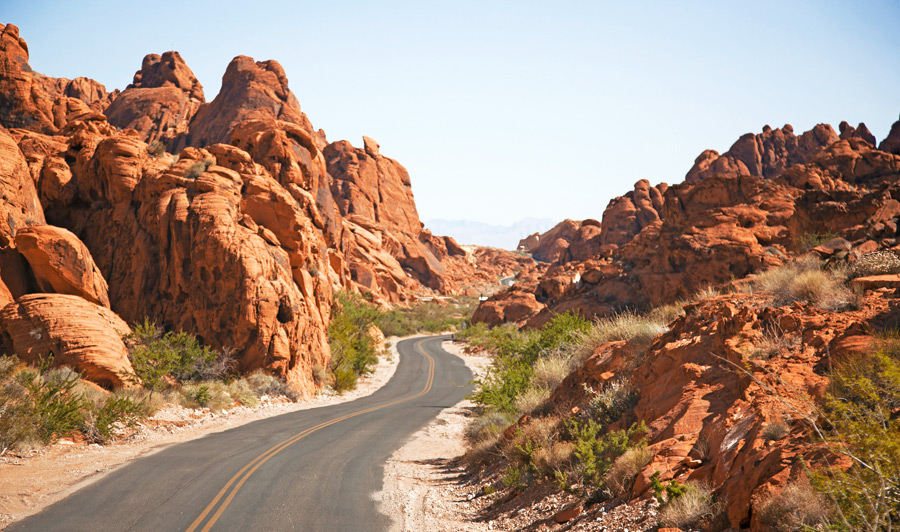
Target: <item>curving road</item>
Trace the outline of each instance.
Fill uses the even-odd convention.
[[[407,339],[399,343],[400,363],[392,379],[374,394],[348,403],[280,415],[174,446],[123,467],[35,515],[6,527],[7,532],[145,531],[149,532],[302,531],[387,531],[391,522],[379,512],[371,494],[381,490],[385,460],[414,432],[467,394],[471,373],[459,358],[444,352],[440,346],[444,336]]]

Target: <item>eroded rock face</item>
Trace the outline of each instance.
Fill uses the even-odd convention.
[[[790,125],[775,129],[765,126],[762,133],[757,135],[750,133],[744,135],[726,152],[720,155],[715,150],[706,150],[696,160],[694,165],[685,177],[685,182],[693,182],[715,175],[737,176],[742,175],[760,176],[771,179],[779,175],[790,166],[803,163],[812,159],[826,147],[837,140],[838,136],[829,125],[820,124],[799,136],[795,136]]]
[[[883,140],[879,146],[879,150],[895,154],[900,154],[900,121],[898,121],[893,123],[890,131],[887,137]]]
[[[581,367],[566,378],[550,398],[560,411],[569,411],[573,406],[586,407],[590,399],[584,385],[597,390],[618,379],[629,379],[640,395],[631,420],[647,423],[652,462],[641,471],[630,495],[635,498],[648,494],[650,476],[658,470],[661,478],[707,482],[726,503],[727,520],[734,529],[762,530],[761,524],[751,517],[754,508],[791,479],[805,475],[801,458],[812,467],[823,465],[821,451],[810,444],[810,434],[800,416],[812,414],[811,405],[822,398],[828,382],[822,369],[832,357],[843,357],[873,345],[867,324],[893,319],[900,310],[897,299],[869,293],[859,311],[831,313],[806,305],[770,307],[765,295],[729,295],[703,300],[685,308],[686,315],[673,322],[649,347],[621,341],[601,345]],[[768,441],[762,432],[771,423],[787,423],[789,433],[781,439]],[[780,349],[761,357],[760,347],[775,329],[784,341]],[[635,357],[641,362],[632,370]]]
[[[90,302],[109,308],[108,289],[106,281],[95,264],[87,247],[72,233],[65,229],[48,225],[29,226],[18,231],[15,237],[16,250],[24,256],[35,278],[38,288],[40,292],[77,295]]]
[[[161,55],[151,54],[144,57],[141,70],[135,73],[133,83],[117,96],[105,111],[109,122],[119,128],[132,128],[138,131],[142,140],[148,143],[159,141],[172,150],[178,138],[188,133],[188,125],[204,101],[204,96],[202,86],[178,53],[169,51]]]
[[[128,384],[134,372],[127,356],[127,349],[121,337],[130,333],[128,325],[108,308],[89,302],[78,296],[58,294],[28,294],[5,306],[0,312],[0,334],[7,352],[15,353],[23,360],[37,365],[52,354],[54,366],[69,366],[82,373],[85,378],[109,389],[118,388]]]
[[[309,132],[313,131],[310,122],[301,110],[297,99],[288,87],[288,81],[283,69],[277,61],[272,60],[256,62],[248,56],[239,56],[234,58],[227,68],[222,80],[222,89],[213,101],[203,105],[191,121],[189,133],[177,142],[176,149],[186,146],[201,147],[213,144],[229,142],[235,127],[242,122],[253,120],[278,120],[298,125]]]
[[[668,188],[668,184],[662,183],[654,187],[646,180],[641,180],[636,183],[633,190],[625,195],[612,199],[603,214],[601,230],[600,244],[608,246],[612,245],[621,246],[631,241],[643,228],[661,219],[659,214],[663,207],[663,197]]]

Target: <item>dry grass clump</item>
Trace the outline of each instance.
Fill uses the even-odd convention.
[[[258,397],[266,396],[282,396],[287,398],[292,401],[296,401],[300,399],[300,394],[284,379],[280,377],[269,375],[259,370],[245,377],[247,383],[250,388]]]
[[[615,460],[611,468],[604,478],[604,486],[613,497],[621,497],[631,490],[634,483],[635,478],[642,469],[649,464],[653,456],[652,450],[645,446],[631,448],[627,450]]]
[[[845,309],[855,301],[853,293],[844,285],[845,278],[842,272],[825,270],[822,262],[813,257],[805,257],[759,274],[753,281],[753,289],[770,292],[776,305],[784,305],[796,302],[813,304],[827,310],[834,311]]]
[[[715,501],[711,490],[706,486],[701,484],[687,483],[685,492],[678,497],[668,500],[659,510],[659,522],[661,526],[678,528],[685,530],[698,527],[702,522],[708,522],[714,519],[723,507]]]
[[[758,359],[767,360],[774,356],[782,353],[798,345],[800,341],[800,337],[787,335],[778,325],[770,324],[764,328],[762,336],[757,342],[751,356]]]
[[[608,317],[596,320],[586,332],[580,333],[578,340],[574,343],[575,347],[573,354],[579,363],[585,360],[603,343],[614,341],[628,341],[635,340],[648,344],[659,335],[667,331],[667,325],[672,314],[676,313],[674,309],[666,309],[671,311],[664,314],[659,313],[646,315],[641,315],[631,311],[627,311]]]
[[[496,411],[488,411],[474,418],[468,425],[465,430],[465,438],[473,445],[483,441],[495,442],[497,437],[511,424],[515,421],[515,418],[508,414]]]
[[[634,409],[639,397],[628,379],[619,379],[609,382],[598,392],[585,385],[585,391],[592,396],[589,407],[592,418],[599,421],[604,425],[608,425],[617,421],[625,414]]]
[[[859,277],[873,275],[895,274],[900,273],[900,257],[895,253],[891,251],[875,251],[861,256],[858,261],[854,264],[851,270],[850,276],[854,278]]]
[[[797,481],[787,485],[780,493],[774,494],[760,504],[757,513],[761,524],[779,532],[791,532],[811,529],[828,521],[828,513],[829,505],[824,495],[816,491],[805,481]]]
[[[761,437],[766,441],[777,441],[782,439],[790,433],[790,426],[785,420],[777,419],[766,424],[761,431]]]
[[[528,387],[514,399],[515,410],[520,413],[529,413],[534,412],[544,406],[551,394],[551,389],[540,387]]]
[[[534,368],[534,374],[532,378],[532,384],[537,387],[549,390],[555,389],[565,378],[572,371],[574,360],[559,353],[555,353],[538,359],[535,363]]]

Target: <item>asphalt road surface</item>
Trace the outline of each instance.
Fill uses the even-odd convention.
[[[377,532],[389,529],[390,519],[379,513],[372,494],[382,488],[384,462],[410,435],[468,394],[472,374],[459,358],[443,351],[440,346],[445,337],[407,339],[399,343],[400,363],[391,381],[372,395],[347,403],[281,415],[180,444],[128,464],[35,515],[6,527],[6,532],[144,531],[148,532],[265,531]]]

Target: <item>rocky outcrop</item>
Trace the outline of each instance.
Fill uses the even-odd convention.
[[[659,214],[663,207],[663,197],[669,185],[662,183],[656,186],[651,186],[648,180],[640,180],[634,185],[634,190],[624,195],[611,200],[603,214],[602,221],[600,242],[601,246],[621,246],[629,242],[645,227],[661,219]]]
[[[178,53],[169,51],[161,55],[151,54],[145,56],[140,70],[135,73],[133,81],[112,103],[105,111],[110,123],[121,129],[132,128],[139,132],[141,139],[148,143],[159,141],[171,149],[178,138],[188,133],[188,125],[204,101],[202,86]]]
[[[860,122],[856,128],[849,125],[846,121],[842,121],[839,125],[839,129],[840,133],[839,137],[841,140],[845,140],[853,138],[859,138],[866,141],[868,143],[874,148],[877,144],[875,136],[871,133],[864,123]]]
[[[685,182],[693,182],[715,175],[735,176],[744,175],[760,176],[771,179],[779,175],[790,166],[807,162],[820,153],[826,147],[839,138],[830,125],[820,124],[799,136],[794,135],[792,126],[788,125],[774,129],[764,125],[763,133],[756,135],[748,133],[740,137],[727,152],[720,155],[715,150],[706,150],[696,159],[694,165],[685,177]]]
[[[883,140],[879,146],[879,150],[890,153],[896,154],[900,154],[900,121],[894,122],[887,137]]]
[[[536,260],[553,264],[561,264],[577,260],[586,260],[600,251],[602,226],[599,221],[591,219],[580,221],[566,219],[544,233],[531,235],[519,242],[518,249],[530,254]]]
[[[387,296],[395,285],[403,284],[398,271],[392,262],[379,264],[377,249],[382,249],[399,264],[400,268],[426,287],[441,291],[453,291],[445,282],[446,269],[442,261],[450,256],[466,254],[450,237],[439,238],[424,229],[417,212],[407,171],[397,162],[380,154],[378,143],[364,136],[364,149],[354,148],[347,140],[329,144],[323,151],[331,180],[331,190],[337,206],[345,221],[345,230],[342,236],[341,247],[350,259],[350,269],[355,281],[370,287],[380,286]],[[373,263],[381,274],[375,276],[371,275]],[[396,300],[392,294],[389,299]]]
[[[653,459],[638,475],[629,498],[647,496],[651,474],[660,472],[660,478],[707,483],[726,504],[725,513],[732,529],[762,530],[752,511],[771,494],[777,492],[791,478],[805,476],[805,467],[824,465],[821,450],[809,444],[810,433],[802,416],[814,414],[812,405],[823,397],[828,381],[822,369],[835,357],[840,358],[873,344],[865,331],[896,318],[900,309],[897,299],[869,293],[857,311],[833,313],[801,304],[773,308],[765,294],[719,296],[685,307],[686,314],[669,325],[669,331],[656,338],[648,348],[631,341],[602,344],[582,366],[566,378],[550,398],[558,411],[570,411],[575,405],[584,409],[590,400],[585,387],[600,391],[606,384],[626,378],[640,393],[633,420],[646,423]],[[779,439],[766,438],[764,431],[770,423],[787,426],[787,434]],[[771,345],[773,333],[778,335],[779,349],[762,354],[761,345]]]
[[[243,122],[253,120],[278,120],[295,124],[312,134],[312,125],[301,110],[297,99],[288,87],[288,81],[282,66],[276,61],[272,60],[256,62],[248,56],[238,56],[232,60],[223,76],[221,90],[213,101],[203,105],[191,121],[188,133],[180,138],[175,147],[177,151],[185,146],[202,147],[213,144],[230,142],[235,127]]]
[[[126,323],[109,309],[89,302],[79,296],[56,294],[30,294],[20,297],[16,302],[6,305],[0,312],[0,336],[7,352],[15,353],[25,361],[37,364],[51,356],[53,366],[70,366],[86,378],[108,389],[118,388],[133,382],[133,372],[122,337],[131,331]]]
[[[16,250],[24,256],[34,276],[39,292],[77,295],[90,302],[109,308],[108,288],[105,280],[95,264],[87,247],[72,233],[68,230],[48,225],[40,225],[27,227],[18,231],[15,237]]]

